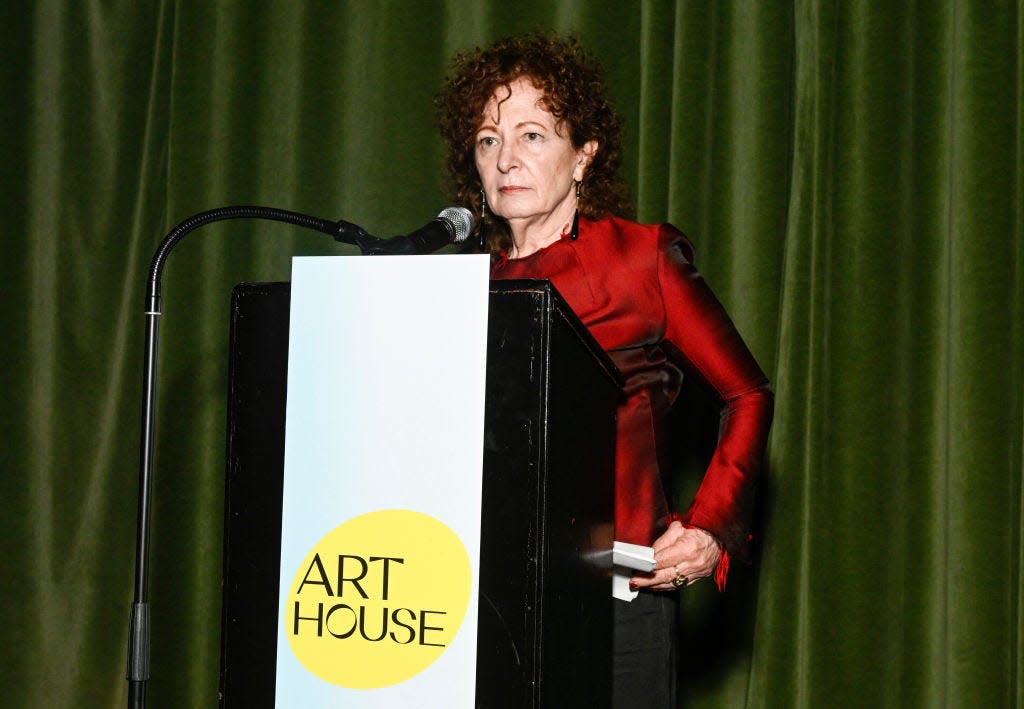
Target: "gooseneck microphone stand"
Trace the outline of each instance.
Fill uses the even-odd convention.
[[[367,234],[362,228],[345,221],[332,222],[290,211],[260,206],[229,206],[202,212],[183,221],[164,237],[154,255],[150,268],[145,304],[144,378],[143,383],[141,450],[140,460],[134,598],[131,610],[129,632],[127,674],[129,685],[129,708],[145,707],[146,683],[149,678],[150,640],[150,625],[148,595],[148,566],[152,487],[152,471],[156,402],[156,370],[161,300],[161,276],[170,251],[189,232],[212,222],[235,219],[258,219],[284,222],[329,234],[338,242],[358,246],[363,254],[375,255],[385,253],[384,240]]]

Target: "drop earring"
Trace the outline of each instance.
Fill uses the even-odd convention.
[[[487,217],[487,203],[485,190],[481,189],[480,192],[481,197],[480,214],[480,223],[478,226],[478,247],[480,251],[485,251],[486,244],[485,243],[484,227]]]
[[[576,181],[576,193],[577,207],[574,216],[570,234],[570,240],[573,241],[577,240],[579,235],[579,204],[581,196],[581,189],[582,185],[581,181]]]

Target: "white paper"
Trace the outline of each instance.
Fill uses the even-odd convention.
[[[638,595],[638,591],[629,589],[629,580],[635,575],[634,570],[644,573],[653,571],[656,566],[653,548],[619,541],[613,542],[612,559],[614,565],[612,579],[612,593],[613,597],[630,603]]]
[[[614,540],[612,555],[613,565],[643,572],[649,572],[654,570],[656,566],[653,548]]]

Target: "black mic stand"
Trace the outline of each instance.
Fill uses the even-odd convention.
[[[363,254],[375,255],[385,253],[384,240],[367,234],[362,228],[345,221],[332,222],[290,211],[260,206],[229,206],[202,212],[183,221],[164,237],[156,251],[151,263],[145,305],[144,379],[143,384],[141,449],[139,481],[134,598],[131,610],[128,645],[127,678],[129,685],[129,708],[144,707],[146,683],[149,678],[150,640],[150,619],[148,597],[148,567],[156,397],[156,361],[161,310],[160,282],[165,262],[171,250],[187,233],[212,222],[234,219],[259,219],[284,222],[329,234],[338,242],[358,246]]]

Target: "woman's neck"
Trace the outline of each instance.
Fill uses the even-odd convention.
[[[513,243],[508,253],[508,258],[512,259],[523,258],[543,249],[568,235],[571,231],[576,209],[575,200],[569,204],[569,210],[561,209],[548,215],[543,218],[524,223],[509,222]]]

